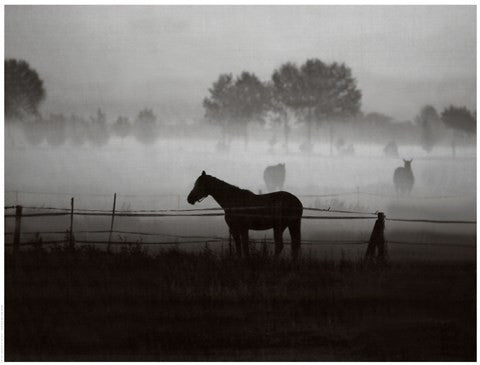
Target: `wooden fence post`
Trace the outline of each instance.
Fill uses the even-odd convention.
[[[374,257],[376,248],[378,250],[377,257],[378,259],[383,260],[385,259],[385,238],[384,234],[385,226],[385,214],[382,212],[378,212],[377,215],[377,221],[376,221],[372,232],[369,241],[366,253],[366,258],[370,259]]]
[[[22,213],[22,206],[18,205],[17,204],[16,208],[15,224],[14,239],[13,251],[15,255],[19,250],[20,244],[21,221]]]
[[[109,235],[107,248],[107,252],[110,252],[111,240],[114,223],[115,214],[116,206],[116,193],[114,193],[113,207],[112,212],[112,216],[110,230]]]
[[[74,251],[75,249],[75,244],[73,230],[73,224],[74,206],[74,199],[72,196],[71,201],[71,207],[70,224],[70,228],[69,247],[71,251]]]

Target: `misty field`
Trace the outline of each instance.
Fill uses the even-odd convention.
[[[409,197],[396,196],[393,185],[393,170],[402,164],[401,158],[385,158],[380,144],[357,144],[355,156],[330,156],[328,142],[320,141],[311,155],[298,152],[298,142],[292,142],[290,154],[278,148],[271,151],[267,143],[252,138],[246,150],[242,141],[235,141],[228,152],[217,152],[214,133],[212,138],[175,138],[163,139],[150,146],[144,146],[131,139],[113,139],[104,147],[79,147],[65,146],[56,148],[22,145],[18,141],[16,147],[5,154],[5,205],[20,204],[24,206],[70,208],[70,197],[75,197],[75,209],[112,209],[113,193],[117,193],[116,210],[192,209],[185,199],[202,170],[227,182],[256,192],[265,191],[263,172],[266,166],[282,162],[286,163],[286,179],[284,189],[298,196],[305,207],[338,209],[369,212],[384,211],[388,218],[476,220],[476,160],[474,147],[458,148],[457,157],[452,159],[448,146],[439,146],[429,155],[417,146],[400,146],[400,156],[414,159],[412,167],[415,178],[415,185]],[[388,241],[421,243],[417,245],[390,244],[391,259],[400,258],[426,260],[475,260],[476,225],[387,222],[386,235]],[[174,240],[176,235],[215,237],[228,237],[228,230],[223,217],[154,218],[116,217],[114,230],[161,233],[166,236],[113,235],[115,241],[137,241],[145,243]],[[363,256],[364,246],[327,244],[338,240],[363,242],[368,240],[374,221],[330,220],[303,220],[302,225],[303,240],[322,240],[323,246],[304,245],[303,252],[323,258],[338,258],[342,253],[355,260]],[[69,217],[48,218],[39,217],[22,220],[22,232],[65,231],[69,226]],[[75,216],[74,231],[107,230],[110,226],[110,217],[93,217]],[[76,240],[106,240],[107,234],[75,233]],[[251,232],[251,237],[258,240],[272,237],[272,231]],[[218,207],[217,203],[210,197],[192,208]],[[14,219],[8,219],[6,223],[6,232],[13,232]],[[64,235],[40,235],[45,240],[61,239]],[[183,244],[187,250],[197,250],[198,245]],[[29,241],[33,236],[22,236],[22,241]],[[452,247],[452,245],[469,245],[469,247]],[[213,244],[212,249],[221,249]],[[7,243],[13,237],[7,236]],[[286,233],[284,239],[290,241]]]
[[[104,360],[185,360],[282,360],[325,361],[425,360],[474,361],[476,354],[476,225],[397,222],[387,221],[386,234],[389,259],[385,266],[364,262],[365,244],[338,243],[343,240],[359,243],[367,241],[375,220],[302,220],[302,254],[299,262],[290,261],[289,235],[283,236],[287,244],[279,261],[272,257],[273,246],[261,242],[272,237],[272,231],[251,232],[253,256],[247,260],[238,260],[225,242],[182,243],[181,236],[228,237],[228,230],[223,217],[168,217],[158,218],[116,217],[114,230],[158,233],[150,237],[124,233],[112,235],[115,242],[134,241],[138,245],[116,245],[110,254],[101,246],[93,247],[77,244],[76,252],[69,252],[63,245],[22,248],[16,258],[7,246],[5,280],[5,336],[6,360]],[[381,145],[358,145],[355,157],[330,156],[327,144],[320,144],[311,156],[297,152],[268,151],[265,143],[253,140],[246,150],[240,142],[228,153],[217,153],[213,140],[167,140],[147,147],[128,140],[114,142],[103,148],[43,147],[17,146],[5,154],[5,205],[23,204],[25,213],[43,211],[32,207],[69,208],[70,196],[75,198],[75,209],[112,209],[113,193],[117,192],[117,210],[192,208],[185,199],[202,169],[228,182],[256,192],[265,190],[262,174],[266,166],[284,161],[287,173],[284,189],[299,196],[304,206],[369,212],[384,211],[389,218],[476,220],[475,149],[461,149],[453,159],[445,147],[428,156],[417,147],[403,146],[402,156],[414,159],[415,187],[410,197],[395,196],[391,175],[402,159],[384,158]],[[69,216],[63,217],[27,217],[22,220],[22,243],[68,238]],[[74,216],[75,240],[106,240],[106,233],[81,233],[90,230],[109,230],[111,217]],[[218,207],[212,198],[194,207]],[[14,219],[6,219],[5,232],[14,231]],[[157,244],[174,240],[176,244],[164,246]],[[60,235],[41,234],[46,231],[58,231]],[[12,242],[12,236],[7,234],[6,243]]]
[[[168,360],[173,361],[216,360],[259,361],[474,361],[476,354],[476,284],[474,263],[416,262],[398,262],[385,265],[377,265],[359,260],[321,260],[304,256],[301,261],[276,260],[260,248],[247,260],[240,260],[227,254],[218,255],[206,248],[197,253],[187,253],[174,249],[152,255],[135,246],[112,255],[87,246],[73,253],[58,247],[50,251],[36,250],[20,252],[16,259],[10,254],[6,254],[5,289],[5,359],[28,361],[115,361]]]

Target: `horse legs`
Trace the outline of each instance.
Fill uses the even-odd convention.
[[[291,253],[293,258],[295,259],[298,257],[300,249],[301,241],[301,219],[291,222],[288,226],[291,238]]]
[[[245,257],[249,257],[249,234],[248,230],[243,230],[240,235],[242,247],[243,249],[243,253]]]
[[[242,252],[241,247],[242,245],[241,240],[241,236],[239,232],[237,231],[232,230],[231,233],[234,239],[236,248],[236,253],[238,257],[240,257],[242,256]]]
[[[275,227],[274,230],[275,251],[275,257],[278,257],[280,254],[283,248],[283,232],[285,228],[286,227]]]

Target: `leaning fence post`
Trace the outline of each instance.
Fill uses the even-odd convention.
[[[115,214],[116,204],[116,193],[114,193],[113,207],[112,212],[112,216],[110,229],[109,236],[108,240],[107,251],[110,252],[111,240],[113,230]]]
[[[73,251],[75,250],[75,244],[73,230],[73,224],[74,206],[74,199],[72,196],[71,201],[71,206],[70,225],[69,246],[70,250]]]
[[[384,234],[385,226],[385,214],[382,212],[378,212],[377,217],[378,217],[370,237],[366,253],[366,258],[373,258],[376,249],[378,250],[377,257],[382,260],[385,259],[385,238]]]
[[[21,221],[22,213],[22,206],[18,205],[16,206],[15,225],[14,238],[13,251],[15,255],[19,250],[20,244]]]

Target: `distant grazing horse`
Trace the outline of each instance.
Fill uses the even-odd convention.
[[[285,176],[286,172],[285,167],[285,163],[272,166],[269,166],[265,169],[264,174],[264,180],[268,191],[270,192],[282,189],[285,181]]]
[[[395,187],[397,193],[410,193],[413,187],[414,182],[414,178],[411,166],[413,159],[409,160],[410,161],[403,159],[404,167],[399,167],[394,171],[394,175],[393,179]]]
[[[196,181],[194,187],[188,196],[187,201],[192,205],[206,197],[210,194],[225,211],[225,220],[235,241],[237,254],[242,257],[242,247],[245,257],[249,252],[248,247],[249,229],[258,230],[274,229],[275,255],[279,255],[283,248],[283,232],[288,227],[290,232],[292,249],[291,253],[294,258],[298,257],[301,241],[301,221],[303,210],[302,204],[296,196],[283,191],[260,195],[255,194],[251,191],[238,188],[207,174],[203,171]]]

